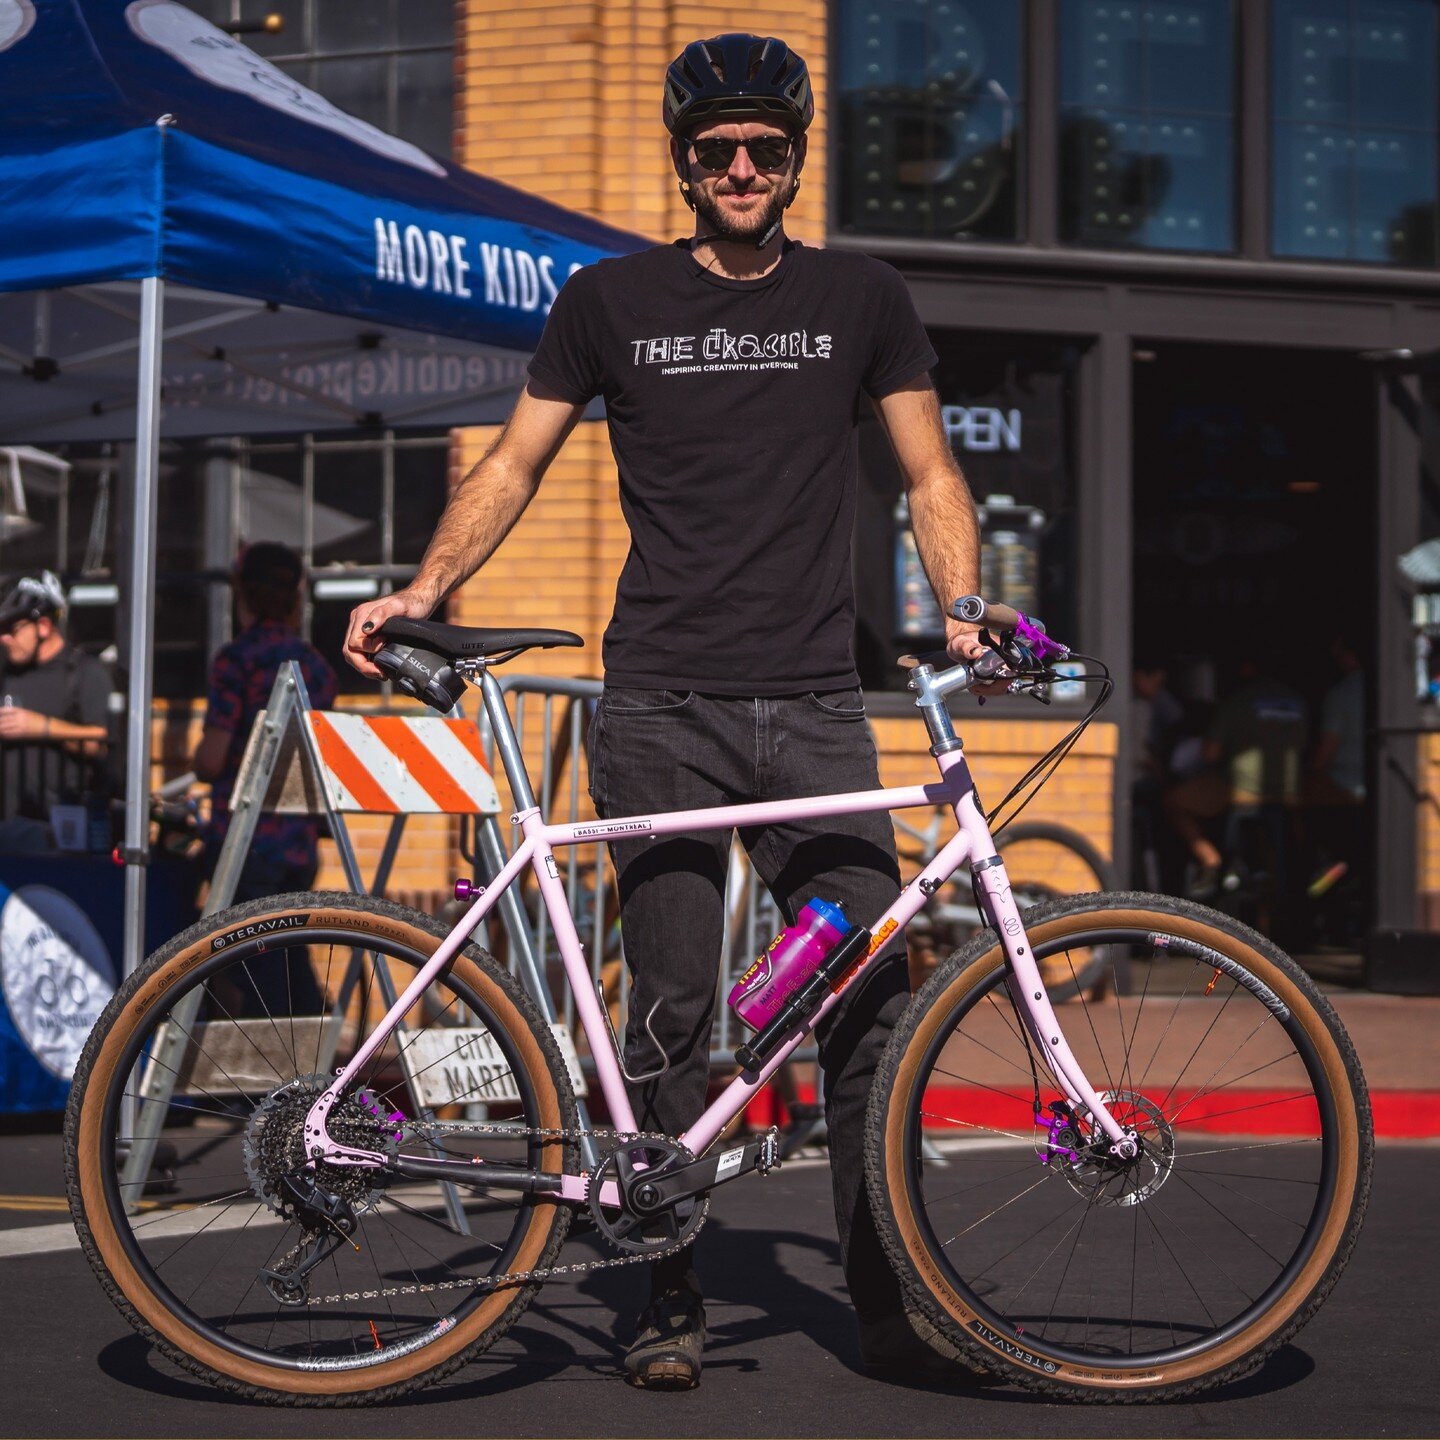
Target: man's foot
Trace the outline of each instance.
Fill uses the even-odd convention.
[[[629,1382],[639,1388],[671,1391],[692,1389],[700,1383],[701,1357],[706,1337],[705,1312],[701,1296],[689,1290],[669,1291],[650,1303],[639,1319],[636,1336],[623,1360]]]
[[[993,1379],[988,1372],[979,1370],[925,1315],[908,1310],[869,1321],[859,1320],[859,1338],[862,1367],[873,1376],[922,1384],[981,1384]]]

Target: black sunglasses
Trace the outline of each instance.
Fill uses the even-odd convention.
[[[728,170],[738,150],[744,147],[756,169],[777,169],[783,166],[791,151],[792,137],[785,135],[766,135],[747,140],[716,138],[705,138],[691,142],[697,163],[705,169],[718,172]]]

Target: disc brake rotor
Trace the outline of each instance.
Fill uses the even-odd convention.
[[[1127,1161],[1099,1153],[1098,1147],[1105,1145],[1103,1134],[1085,1109],[1076,1110],[1076,1118],[1097,1137],[1093,1147],[1059,1158],[1059,1168],[1072,1189],[1101,1207],[1125,1207],[1142,1203],[1153,1197],[1166,1182],[1174,1166],[1175,1146],[1173,1128],[1155,1103],[1134,1091],[1099,1092],[1099,1098],[1124,1130],[1134,1130],[1140,1146],[1137,1155]]]

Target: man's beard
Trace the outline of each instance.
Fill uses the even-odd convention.
[[[737,216],[724,211],[718,196],[712,198],[699,190],[692,191],[697,213],[710,229],[705,238],[753,244],[768,233],[782,219],[786,206],[787,189],[775,184],[771,189],[765,202],[756,213]]]

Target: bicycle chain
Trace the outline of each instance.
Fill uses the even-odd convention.
[[[533,1281],[577,1275],[666,1258],[690,1246],[708,1216],[709,1196],[704,1196],[700,1222],[686,1239],[665,1249],[543,1267],[488,1276],[460,1277],[450,1280],[344,1292],[325,1296],[306,1296],[306,1307],[462,1289],[489,1292],[507,1287],[518,1288]],[[619,1144],[637,1141],[657,1141],[673,1145],[673,1137],[653,1132],[623,1132],[607,1129],[555,1129],[519,1127],[498,1123],[451,1121],[408,1122],[402,1127],[405,1137],[432,1141],[434,1136],[447,1134],[492,1135],[531,1140],[582,1141],[585,1137]]]

